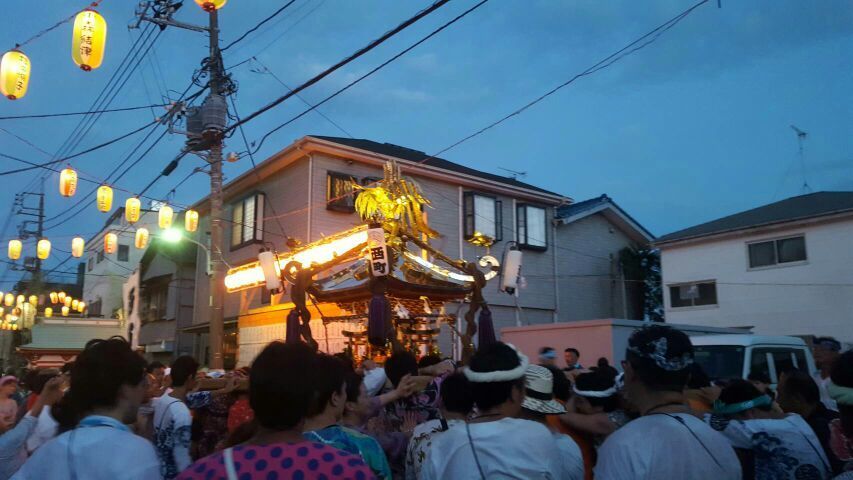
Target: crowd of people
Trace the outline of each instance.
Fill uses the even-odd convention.
[[[181,356],[168,365],[146,361],[121,338],[91,341],[71,365],[29,373],[21,383],[14,376],[0,376],[0,480],[177,479],[181,480],[328,479],[534,479],[853,479],[853,351],[841,352],[841,344],[832,338],[817,338],[813,344],[818,373],[794,370],[780,372],[775,391],[767,378],[711,380],[694,360],[690,338],[682,332],[657,323],[632,334],[620,370],[603,358],[584,369],[577,348],[564,349],[565,368],[558,367],[556,349],[543,347],[535,364],[511,345],[500,342],[480,348],[465,366],[431,355],[420,358],[406,351],[395,352],[380,365],[368,359],[357,366],[349,356],[321,354],[303,343],[270,343],[249,366],[230,372],[203,370],[193,357]]]

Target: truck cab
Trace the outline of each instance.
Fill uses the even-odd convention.
[[[787,370],[796,369],[812,374],[816,369],[811,350],[803,339],[790,336],[768,336],[748,334],[726,334],[722,335],[698,335],[690,337],[694,346],[695,362],[701,365],[712,380],[723,380],[737,378],[745,379],[752,373],[760,373],[766,375],[771,381],[773,388],[778,384],[779,376]]]

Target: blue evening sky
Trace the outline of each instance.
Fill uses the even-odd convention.
[[[847,0],[722,0],[722,10],[711,0],[653,43],[611,67],[580,80],[500,126],[441,155],[459,163],[501,175],[503,168],[527,172],[524,181],[582,200],[605,193],[657,235],[804,192],[792,123],[808,132],[804,176],[813,190],[853,190],[853,3]],[[683,0],[493,0],[367,80],[320,108],[322,112],[353,135],[434,153],[528,102],[695,3]],[[284,13],[223,55],[228,66],[255,55],[289,86],[297,85],[428,5],[426,0],[298,0]],[[70,59],[71,24],[64,25],[23,47],[34,67],[28,95],[15,102],[0,100],[0,116],[87,110],[141,31],[128,31],[135,1],[104,0],[100,9],[110,27],[104,67],[89,73],[77,69]],[[169,90],[183,91],[207,48],[205,35],[169,28],[160,36],[151,55],[117,96],[111,107],[154,104]],[[456,0],[304,93],[314,103],[476,3],[471,0]],[[7,49],[85,6],[85,1],[43,0],[5,4],[0,41]],[[79,117],[0,121],[0,126],[53,154],[76,126]],[[253,72],[259,65],[248,63],[232,71],[241,88],[235,99],[243,117],[286,91],[271,76]],[[221,13],[222,40],[228,43],[285,2],[268,0],[230,0]],[[170,134],[117,184],[124,189],[138,192],[180,150],[184,137]],[[313,112],[270,137],[257,157],[259,161],[305,134],[344,135],[327,120]],[[106,141],[153,119],[150,110],[105,114],[74,151]],[[73,161],[84,177],[103,178],[142,138],[141,134]],[[96,233],[107,216],[90,205],[78,216],[46,232],[57,247],[68,250],[71,236]],[[305,109],[300,100],[292,99],[245,126],[251,141]],[[57,195],[57,173],[46,179],[48,217],[56,217],[94,187],[82,183],[75,199]],[[10,206],[14,194],[37,181],[39,171],[0,177],[0,202]],[[40,163],[49,157],[0,130],[0,152]],[[202,160],[188,156],[170,177],[160,180],[147,194],[162,198]],[[187,205],[204,195],[209,183],[206,175],[196,175],[178,189],[173,201]],[[205,23],[205,14],[190,0],[175,16],[186,23]],[[224,168],[230,179],[251,167],[245,158]],[[229,140],[225,152],[245,149],[237,135]],[[14,235],[15,216],[2,234],[3,244]],[[11,160],[0,159],[2,170],[23,166]],[[117,191],[116,205],[122,205],[127,194]],[[48,267],[65,256],[54,255]]]

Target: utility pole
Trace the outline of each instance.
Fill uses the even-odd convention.
[[[222,255],[223,237],[221,217],[222,213],[223,194],[222,185],[223,180],[222,167],[222,132],[225,126],[227,106],[220,92],[223,70],[219,48],[218,10],[213,10],[209,13],[210,65],[210,92],[205,100],[204,123],[204,135],[210,143],[210,147],[207,160],[210,166],[210,198],[211,258],[212,264],[209,287],[210,301],[209,337],[210,355],[210,368],[221,370],[224,366],[223,352],[224,330],[224,267]],[[219,112],[216,107],[221,107],[221,122],[208,123],[208,115]],[[217,110],[216,112],[207,112],[208,108]]]
[[[192,113],[187,114],[187,133],[188,139],[186,150],[197,153],[207,150],[206,160],[209,165],[210,185],[210,245],[211,269],[209,283],[209,366],[213,369],[222,369],[224,365],[223,351],[224,331],[224,289],[225,264],[222,256],[224,241],[222,225],[223,206],[223,133],[227,125],[227,105],[225,96],[236,92],[236,87],[224,70],[219,44],[218,10],[208,9],[209,23],[207,28],[175,21],[171,17],[181,4],[170,0],[155,0],[143,3],[137,12],[139,19],[137,26],[144,20],[163,27],[172,26],[197,32],[207,32],[209,36],[209,57],[203,67],[209,77],[207,85],[209,92],[200,108],[192,107]],[[153,17],[146,16],[149,7],[155,12]]]
[[[19,207],[16,214],[26,216],[35,217],[37,220],[27,220],[23,221],[19,229],[20,236],[23,240],[33,235],[37,242],[43,238],[45,214],[44,213],[44,179],[42,179],[40,192],[30,192],[26,191],[19,193],[16,197],[15,205]],[[38,257],[34,257],[31,269],[32,275],[32,285],[36,285],[40,283],[41,277],[41,261]],[[38,197],[38,207],[27,207],[26,202],[27,196],[34,196]],[[28,224],[35,224],[35,230],[27,230]]]

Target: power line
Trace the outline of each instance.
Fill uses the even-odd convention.
[[[17,116],[0,116],[0,120],[13,120],[26,119],[47,118],[99,114],[131,111],[161,107],[167,107],[171,104],[165,103],[157,104],[131,107],[127,107],[89,111],[44,114],[19,115]]]
[[[257,142],[254,152],[258,152],[267,138],[274,133],[284,127],[292,123],[318,107],[329,101],[388,65],[458,21],[490,0],[483,0],[444,24],[416,42],[358,78],[338,90],[299,114],[269,131]],[[294,95],[300,90],[299,86],[296,90],[290,90]]]
[[[281,33],[278,36],[255,53],[255,56],[259,55],[281,39],[283,37],[301,23],[308,17],[320,8],[324,4],[326,0],[321,0],[318,4],[304,15],[298,19]],[[231,66],[226,68],[226,70],[231,70],[251,61],[251,56]],[[308,2],[304,3],[290,13],[294,14],[309,4],[310,0]],[[287,18],[286,14],[279,22]]]
[[[354,138],[352,134],[351,134],[336,122],[321,111],[314,105],[307,101],[303,96],[296,94],[295,96],[307,106],[312,108],[320,116],[331,124],[349,138]],[[265,73],[270,75],[281,85],[290,91],[293,89],[286,84],[273,72],[263,63],[254,56],[250,59],[259,64],[264,70],[257,73]],[[247,150],[249,149],[248,143],[246,146]],[[242,132],[242,125],[241,130]]]
[[[296,0],[290,0],[290,1],[270,15],[257,24],[253,27],[248,30],[242,35],[224,47],[220,49],[220,52],[224,52],[237,43],[243,40],[249,35],[257,30],[266,23],[284,11],[293,4]]]
[[[433,4],[366,45],[349,56],[338,62],[310,79],[298,87],[251,114],[240,122],[234,124],[228,127],[222,134],[226,134],[241,125],[250,121],[280,104],[292,96],[313,85],[327,76],[370,51],[426,16],[432,13],[446,4],[450,0],[438,0]]]
[[[100,149],[118,142],[135,134],[149,127],[152,123],[156,123],[156,121],[147,123],[141,127],[135,129],[116,138],[82,151],[66,157],[28,167],[4,171],[0,172],[0,176],[3,176],[41,168],[43,169],[47,167],[73,159]]]

